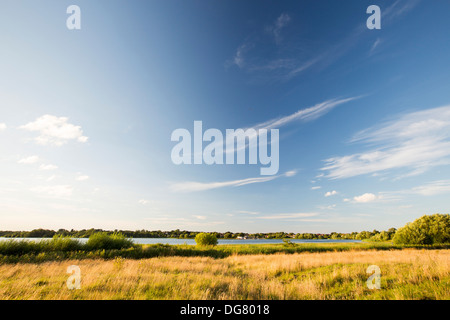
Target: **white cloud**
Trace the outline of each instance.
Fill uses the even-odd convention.
[[[89,179],[90,177],[86,175],[81,175],[77,177],[76,180],[79,181],[85,181]]]
[[[288,25],[291,20],[291,18],[288,14],[284,13],[283,12],[276,20],[273,25],[270,26],[266,28],[266,31],[273,36],[276,42],[279,43],[281,40],[281,31],[284,27]]]
[[[35,131],[40,134],[34,139],[38,144],[45,145],[50,145],[61,146],[71,140],[75,140],[84,144],[88,139],[88,137],[84,136],[81,127],[68,123],[68,118],[64,117],[58,117],[51,115],[45,115],[35,120],[35,121],[19,127],[19,128],[34,132]]]
[[[374,52],[376,49],[382,42],[383,41],[379,38],[377,38],[375,42],[373,44],[370,50],[369,54],[375,53]]]
[[[45,164],[41,164],[39,168],[39,170],[45,171],[56,170],[58,167],[55,165],[50,164],[46,165]]]
[[[250,47],[249,44],[245,43],[238,47],[238,48],[233,59],[233,63],[239,67],[239,68],[243,68],[245,64],[244,55],[244,54],[249,48]]]
[[[208,190],[225,187],[234,187],[246,185],[248,184],[259,183],[271,181],[281,176],[269,176],[267,177],[262,177],[252,178],[237,180],[221,182],[212,182],[208,183],[194,182],[184,182],[172,184],[170,187],[171,190],[177,192],[188,192],[203,191]]]
[[[260,214],[260,212],[253,211],[249,211],[241,210],[242,211],[237,211],[237,213],[245,214],[256,215]]]
[[[352,141],[362,143],[376,147],[364,152],[331,158],[326,160],[326,165],[320,169],[327,172],[326,177],[333,179],[345,178],[395,169],[408,169],[410,173],[402,176],[421,174],[431,167],[438,165],[448,164],[450,160],[450,106],[436,108],[407,114],[397,119],[363,131],[356,134]]]
[[[208,218],[206,216],[196,215],[192,216],[195,217],[197,219],[201,220],[205,220]]]
[[[255,217],[259,219],[274,220],[294,220],[309,217],[316,216],[319,214],[317,213],[281,213],[279,214],[274,214],[267,216],[265,216]]]
[[[2,131],[6,130],[7,127],[5,123],[0,123],[0,131]]]
[[[321,186],[314,186],[310,188],[312,189],[310,190],[316,190],[321,189]]]
[[[437,181],[431,182],[425,185],[413,188],[410,192],[410,193],[423,195],[425,196],[429,196],[441,194],[450,193],[450,180],[441,180]]]
[[[291,177],[296,175],[297,173],[297,171],[295,170],[290,170],[292,171],[287,171],[284,175],[287,177]]]
[[[420,0],[397,0],[390,5],[390,6],[383,10],[383,17],[384,23],[389,22],[389,23],[397,17],[402,15],[406,13],[416,7]]]
[[[322,206],[318,206],[319,209],[324,210],[332,210],[336,208],[336,204],[332,204],[334,205]]]
[[[54,186],[40,186],[29,189],[33,192],[40,194],[47,195],[53,197],[67,197],[72,195],[73,190],[72,186],[68,185],[58,185]]]
[[[29,156],[31,157],[24,158],[19,160],[18,163],[21,164],[32,164],[36,163],[40,160],[38,156]]]
[[[263,177],[250,178],[237,180],[228,181],[220,182],[212,182],[206,183],[190,181],[186,182],[175,183],[170,185],[170,189],[175,192],[193,192],[202,191],[220,188],[227,187],[235,187],[242,186],[250,184],[267,182],[281,177],[290,177],[293,175],[289,175],[285,174]]]
[[[361,97],[350,97],[352,98],[338,99],[333,99],[325,101],[326,102],[319,103],[314,106],[303,109],[298,110],[298,111],[290,115],[269,120],[265,122],[257,124],[252,127],[243,129],[245,131],[251,128],[255,130],[258,137],[259,135],[259,130],[262,129],[270,130],[271,129],[278,129],[291,123],[297,121],[301,121],[305,122],[314,120],[324,115],[329,112],[336,107],[340,105],[360,98]],[[233,148],[230,152],[227,148],[226,153],[232,152],[236,152],[243,149],[248,147],[248,144],[246,144],[242,147]],[[296,169],[288,172],[286,174],[296,173]],[[223,147],[220,144],[219,147]]]
[[[365,203],[372,202],[378,199],[378,197],[374,194],[370,193],[366,193],[360,196],[355,196],[353,199],[354,202],[357,203]]]
[[[144,199],[142,199],[137,202],[140,204],[145,205],[149,203],[149,201]]]
[[[328,197],[338,194],[338,192],[334,190],[332,191],[326,192],[324,196],[327,197]]]
[[[311,121],[316,119],[324,115],[336,107],[342,104],[358,99],[360,97],[349,97],[351,98],[339,99],[331,99],[307,108],[298,110],[298,111],[290,115],[279,118],[273,119],[257,125],[253,128],[258,129],[266,129],[279,128],[288,124],[295,121]]]

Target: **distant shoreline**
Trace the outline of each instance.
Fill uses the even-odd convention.
[[[193,239],[180,239],[178,238],[168,237],[166,238],[132,238],[133,242],[137,244],[158,244],[181,245],[185,244],[188,245],[196,245],[195,240]],[[266,239],[263,238],[259,239],[218,239],[218,245],[237,244],[252,244],[256,245],[261,244],[283,244],[285,239]],[[293,243],[361,243],[363,240],[343,239],[287,239]],[[33,241],[42,240],[50,240],[53,238],[25,237],[0,237],[0,241],[15,240]],[[70,238],[74,240],[78,240],[81,242],[86,242],[89,238]]]

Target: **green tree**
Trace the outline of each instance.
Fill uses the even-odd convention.
[[[450,214],[435,214],[433,215],[425,215],[411,223],[406,224],[405,226],[397,230],[394,236],[393,240],[395,244],[433,244],[446,243],[450,242]]]
[[[216,236],[215,234],[207,233],[200,233],[196,235],[195,240],[196,244],[200,246],[204,246],[213,245],[211,246],[217,245],[218,241]]]

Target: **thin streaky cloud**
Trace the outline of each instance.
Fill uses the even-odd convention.
[[[374,53],[377,48],[378,48],[383,41],[379,38],[377,38],[371,47],[370,51],[369,52],[370,55]]]
[[[237,213],[244,214],[254,215],[258,215],[261,213],[259,212],[253,211],[239,210],[241,211],[236,211]]]
[[[285,174],[278,175],[265,177],[259,177],[228,181],[218,182],[211,182],[207,183],[191,181],[175,183],[169,186],[170,190],[174,192],[194,192],[203,191],[220,188],[227,187],[237,187],[246,185],[250,184],[267,182],[282,177],[290,177],[293,175],[289,175]]]
[[[333,157],[325,160],[325,166],[321,168],[329,179],[339,179],[377,173],[395,169],[406,169],[410,171],[408,175],[417,175],[425,172],[431,167],[450,163],[450,105],[426,110],[405,114],[392,121],[386,122],[358,133],[351,139],[353,143],[357,142],[372,148],[367,151],[341,156]]]
[[[295,220],[304,218],[313,217],[319,215],[318,213],[313,212],[310,212],[306,213],[281,213],[268,215],[255,217],[256,219],[269,220]]]
[[[260,76],[261,80],[266,81],[280,81],[284,82],[292,79],[314,66],[320,70],[327,68],[349,52],[351,48],[355,47],[368,31],[365,24],[358,24],[356,27],[348,32],[348,36],[329,46],[324,50],[320,52],[316,52],[309,57],[302,57],[300,60],[297,55],[293,57],[285,56],[279,56],[274,59],[266,59],[248,54],[249,49],[258,46],[258,41],[255,39],[248,39],[237,48],[232,60],[226,62],[226,66],[235,65],[241,69]],[[382,9],[382,24],[387,25],[392,23],[399,17],[407,13],[417,6],[420,0],[397,0],[392,5]],[[265,32],[274,37],[277,49],[282,45],[286,48],[292,47],[292,44],[282,43],[281,31],[291,20],[290,16],[285,13],[278,17],[276,21],[270,26],[265,28]],[[368,55],[371,55],[380,44],[382,39],[377,39],[370,50]],[[245,58],[243,54],[247,54]]]
[[[356,100],[363,96],[358,96],[342,99],[333,99],[322,102],[310,107],[303,109],[301,109],[294,113],[283,117],[270,120],[263,123],[258,124],[253,128],[258,129],[268,129],[279,128],[287,125],[293,122],[298,121],[310,121],[315,120],[323,116],[338,106],[348,102]]]
[[[326,102],[319,103],[314,106],[299,110],[292,114],[287,116],[275,118],[262,123],[257,124],[252,127],[248,127],[243,130],[251,129],[255,129],[256,133],[252,136],[250,138],[259,136],[259,130],[263,129],[267,130],[274,129],[279,129],[292,123],[297,121],[300,122],[306,122],[315,120],[323,116],[338,106],[351,101],[359,99],[364,96],[358,96],[342,99],[333,99],[325,101]],[[228,153],[237,152],[237,151],[248,148],[248,142],[244,146],[235,148],[234,147],[232,151],[227,149],[223,152]]]
[[[413,9],[418,5],[421,0],[397,0],[391,5],[385,9],[382,10],[382,23],[390,23],[396,18],[404,14],[405,14]]]
[[[431,196],[443,194],[450,193],[450,180],[439,180],[437,181],[433,181],[423,185],[416,187],[413,188],[409,190],[403,191],[400,193],[413,194],[414,194],[426,196]]]
[[[438,180],[436,181],[432,181],[419,186],[413,187],[409,189],[400,190],[396,191],[380,192],[377,195],[372,193],[365,193],[361,195],[350,198],[352,199],[347,198],[343,200],[344,202],[355,203],[367,203],[383,201],[395,201],[403,199],[404,196],[415,196],[419,195],[429,197],[427,196],[432,196],[446,194],[450,194],[450,180]]]
[[[266,27],[266,31],[274,37],[276,43],[279,44],[281,41],[281,30],[288,25],[291,20],[291,18],[288,14],[284,13],[283,12],[276,20],[273,25]]]

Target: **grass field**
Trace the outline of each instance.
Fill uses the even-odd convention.
[[[436,249],[450,249],[450,244],[420,245],[395,245],[390,242],[335,243],[305,243],[233,245],[206,246],[182,245],[168,245],[160,244],[146,245],[132,244],[128,247],[124,248],[117,247],[102,243],[98,246],[93,247],[81,244],[71,238],[61,238],[41,242],[19,241],[12,240],[0,242],[0,263],[40,263],[50,261],[59,261],[89,259],[113,259],[117,258],[136,259],[143,259],[157,257],[200,257],[225,258],[234,255],[240,255],[277,254],[282,253],[289,254],[311,252],[340,252],[366,250],[402,250],[410,248],[431,250]]]
[[[346,251],[313,252],[265,254],[232,254],[224,258],[218,259],[210,257],[182,257],[178,256],[147,258],[138,260],[119,257],[114,259],[91,259],[56,261],[37,263],[4,263],[0,265],[0,299],[250,299],[446,299],[450,299],[450,249],[434,250],[413,249],[393,250],[356,250],[350,249]],[[81,270],[81,290],[68,290],[66,283],[69,276],[66,272],[69,265],[78,265]],[[381,289],[368,290],[366,283],[369,276],[366,272],[368,265],[378,265],[381,270]]]

